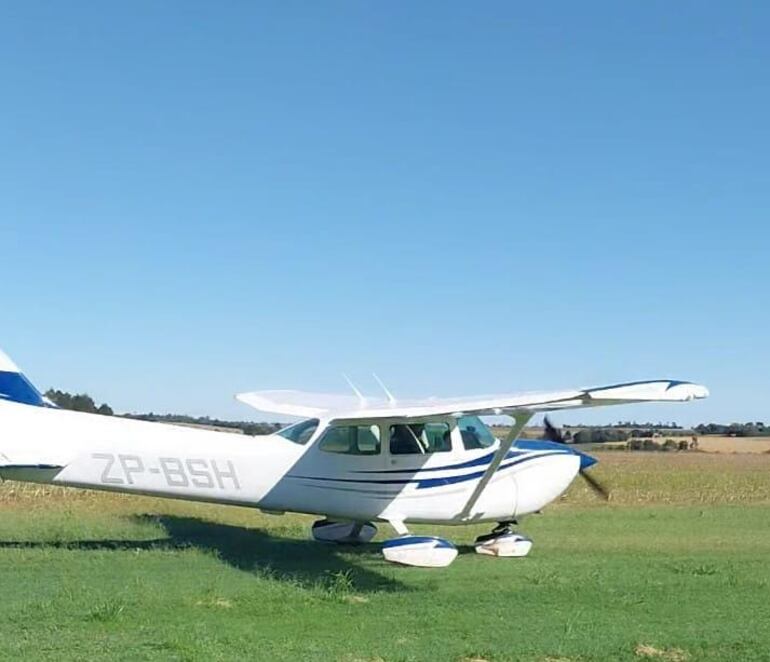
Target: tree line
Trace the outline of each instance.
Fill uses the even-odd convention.
[[[729,436],[742,437],[765,436],[770,436],[770,428],[760,421],[755,422],[739,423],[732,423],[727,425],[712,423],[695,426],[694,431],[700,435],[708,435]]]
[[[201,417],[173,414],[156,414],[151,412],[147,414],[126,414],[121,416],[132,419],[155,422],[175,423],[191,425],[211,426],[240,431],[244,434],[253,436],[273,433],[282,426],[276,423],[272,423],[245,421],[228,421],[217,419],[213,419],[207,416]],[[105,403],[98,405],[89,394],[72,394],[60,390],[50,389],[43,394],[48,400],[62,409],[109,416],[115,415],[113,409]]]
[[[576,443],[596,443],[626,441],[645,439],[662,436],[678,438],[707,435],[745,437],[770,436],[770,427],[766,426],[761,422],[749,422],[745,423],[733,423],[728,425],[712,423],[706,424],[700,424],[690,429],[679,427],[660,427],[656,426],[628,428],[622,428],[616,425],[608,426],[593,426],[579,429],[575,431],[565,430],[563,434],[566,440]]]
[[[207,417],[194,417],[186,415],[168,414],[156,414],[152,412],[148,414],[125,414],[124,418],[154,422],[160,422],[223,428],[240,431],[244,434],[254,436],[270,434],[284,426],[274,423],[243,421],[230,421]]]
[[[98,407],[92,397],[86,394],[72,394],[58,390],[50,389],[43,394],[47,399],[63,409],[112,416],[114,413],[112,408],[108,405],[103,403]]]

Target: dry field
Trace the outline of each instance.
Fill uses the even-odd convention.
[[[611,492],[610,505],[619,506],[642,505],[667,505],[770,504],[770,454],[730,454],[695,452],[592,451],[591,454],[599,460],[599,464],[591,470],[593,475],[605,483]],[[576,481],[561,501],[558,507],[599,506],[599,502],[580,480]]]
[[[711,436],[702,436],[698,438],[699,450],[712,453],[770,453],[770,437],[745,437]]]

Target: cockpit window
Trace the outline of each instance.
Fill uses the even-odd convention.
[[[464,448],[468,450],[487,448],[495,444],[496,439],[487,426],[476,416],[465,416],[458,419],[458,426],[460,430]]]
[[[332,427],[326,429],[318,443],[319,449],[326,452],[354,455],[375,455],[380,453],[380,428],[376,425],[356,426]]]
[[[390,451],[391,455],[412,454],[422,454],[438,452],[451,452],[451,438],[449,425],[445,423],[422,423],[420,424],[398,424],[390,426]]]
[[[294,443],[304,445],[310,440],[320,423],[319,419],[309,419],[292,425],[277,432],[277,434]]]

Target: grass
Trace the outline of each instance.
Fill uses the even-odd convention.
[[[579,484],[543,515],[527,519],[522,527],[536,542],[527,559],[494,559],[473,554],[469,545],[482,528],[419,528],[448,536],[461,545],[461,555],[448,570],[391,567],[383,561],[376,545],[348,548],[320,545],[307,540],[310,518],[300,516],[272,517],[248,510],[5,483],[0,492],[0,659],[237,660],[552,660],[769,660],[770,650],[770,455],[605,453],[595,473],[614,488],[611,504],[600,504]]]

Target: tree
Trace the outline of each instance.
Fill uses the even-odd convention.
[[[74,395],[59,390],[49,389],[44,395],[52,402],[63,409],[65,409],[82,412],[106,415],[113,415],[113,409],[106,404],[97,407],[92,397],[87,394],[78,394]]]

